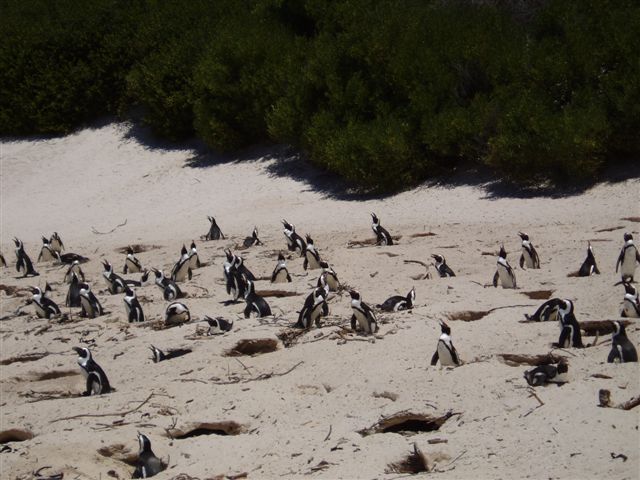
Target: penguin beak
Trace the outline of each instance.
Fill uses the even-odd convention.
[[[72,349],[79,355],[83,354],[82,353],[82,349],[79,347],[73,347]]]

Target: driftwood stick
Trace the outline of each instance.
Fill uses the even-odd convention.
[[[324,441],[326,441],[330,438],[332,431],[332,425],[330,425],[329,431],[325,438],[324,437]]]
[[[259,376],[243,380],[239,378],[234,378],[233,380],[225,381],[212,381],[211,383],[218,385],[222,385],[242,383],[247,383],[255,381],[267,380],[273,377],[283,376],[289,374],[299,366],[304,363],[304,361],[300,361],[292,367],[285,372],[275,373],[273,372],[259,375]]]
[[[96,230],[93,226],[91,227],[92,233],[102,235],[104,235],[112,233],[117,229],[127,224],[127,219],[125,219],[124,222],[118,225],[109,231],[107,232],[101,232]]]
[[[613,405],[611,397],[611,392],[606,389],[599,389],[599,406],[609,408],[616,408],[626,410],[630,410],[640,405],[640,396],[634,397],[627,401],[617,405]]]
[[[50,421],[50,423],[55,423],[61,421],[85,417],[99,417],[116,416],[120,416],[124,417],[128,414],[136,412],[138,410],[148,402],[156,394],[153,391],[147,398],[135,407],[129,410],[123,412],[119,412],[99,414],[81,414],[65,417],[60,418]]]

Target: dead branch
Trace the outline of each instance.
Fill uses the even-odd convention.
[[[606,389],[599,389],[599,406],[609,408],[616,408],[624,410],[630,410],[640,405],[640,396],[634,397],[627,401],[620,404],[613,406],[611,398],[611,392]]]
[[[332,431],[332,425],[330,425],[329,431],[325,438],[324,437],[324,441],[326,441],[330,438]]]
[[[92,233],[102,235],[104,235],[112,233],[117,229],[127,224],[127,219],[124,219],[126,220],[122,223],[114,227],[114,228],[107,232],[101,232],[96,230],[95,227],[91,226]]]
[[[156,393],[152,391],[147,398],[134,408],[127,410],[123,412],[119,412],[99,414],[81,414],[65,417],[60,418],[50,421],[50,423],[54,423],[58,422],[77,418],[90,417],[98,417],[119,416],[123,417],[138,410],[148,402]]]
[[[218,385],[224,385],[242,383],[247,383],[255,381],[260,381],[269,379],[273,377],[277,377],[286,375],[290,373],[294,370],[299,366],[304,363],[304,361],[300,361],[292,367],[285,372],[275,373],[273,372],[259,375],[255,377],[247,379],[234,378],[233,380],[225,381],[221,381],[211,380],[211,383]]]

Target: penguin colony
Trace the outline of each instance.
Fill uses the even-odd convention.
[[[184,245],[168,277],[160,267],[143,265],[131,246],[127,247],[122,270],[123,275],[140,275],[136,279],[121,277],[107,259],[101,260],[106,291],[99,294],[123,295],[123,317],[131,324],[148,322],[135,290],[154,284],[161,290],[162,296],[167,303],[163,320],[166,327],[182,326],[194,322],[203,322],[208,325],[207,336],[226,334],[233,330],[235,319],[204,315],[202,319],[193,318],[179,284],[194,280],[194,270],[206,265],[201,261],[195,242],[191,241],[189,249]],[[317,279],[298,312],[297,321],[291,327],[305,330],[322,327],[322,319],[330,314],[330,303],[343,295],[343,289],[336,273],[308,233],[303,237],[296,232],[296,226],[283,218],[283,231],[289,256],[278,250],[274,271],[265,277],[273,284],[294,282],[286,263],[301,258],[303,270]],[[90,259],[75,253],[62,253],[65,248],[59,233],[55,232],[50,238],[42,237],[42,244],[37,263],[51,262],[68,266],[60,282],[67,290],[64,307],[80,307],[79,316],[93,319],[104,315],[105,311],[80,266]],[[273,308],[255,287],[256,277],[247,266],[240,252],[225,248],[222,272],[229,305],[244,301],[243,317],[273,317]],[[380,329],[379,312],[390,313],[411,310],[417,306],[415,287],[405,294],[391,296],[378,305],[365,302],[367,285],[361,285],[364,293],[352,288],[347,289],[351,307],[350,328],[359,335],[374,336]],[[576,316],[578,308],[571,299],[553,298],[542,303],[533,314],[525,314],[526,321],[557,321],[560,329],[558,340],[554,345],[559,348],[585,348]],[[630,233],[624,233],[623,245],[615,266],[624,292],[619,317],[640,318],[640,300],[634,277],[640,256]],[[97,363],[89,347],[75,347],[77,362],[86,380],[82,396],[103,395],[114,391],[103,368]],[[465,364],[453,344],[451,327],[443,320],[439,319],[440,334],[424,352],[433,351],[430,364],[451,368]],[[166,466],[152,451],[150,438],[138,431],[138,458],[132,478],[148,478],[161,472]],[[606,360],[610,363],[638,362],[637,351],[626,335],[625,324],[614,320],[610,352]],[[542,365],[524,372],[525,382],[532,386],[569,382],[569,365],[563,360],[557,364]],[[52,286],[47,282],[44,287],[32,286],[30,302],[38,319],[55,319],[64,315],[54,299]],[[515,272],[507,260],[507,253],[503,244],[496,257],[496,268],[491,285],[508,289],[518,289]],[[527,233],[518,232],[521,242],[519,265],[522,270],[541,268],[541,260]],[[21,240],[15,238],[16,270],[25,277],[39,276]],[[187,355],[192,349],[176,348],[161,349],[149,344],[152,362],[157,363]],[[371,214],[375,243],[380,246],[393,246],[395,241],[375,213]],[[586,257],[577,274],[582,278],[600,274],[590,242],[587,246]],[[456,275],[442,254],[430,254],[434,261],[431,265],[442,279]],[[209,216],[210,229],[200,240],[206,241],[226,239],[213,216]],[[258,236],[258,228],[254,227],[251,235],[245,238],[240,249],[264,245]],[[8,266],[2,255],[2,268]]]

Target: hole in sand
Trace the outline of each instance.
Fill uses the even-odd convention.
[[[640,217],[624,217],[620,219],[623,220],[633,222],[640,222]]]
[[[236,345],[225,353],[225,356],[232,356],[253,355],[269,353],[278,350],[278,340],[271,338],[264,338],[262,339],[245,339],[238,341]]]
[[[7,296],[25,296],[29,294],[30,292],[23,288],[19,288],[15,286],[0,284],[0,291],[4,291]]]
[[[448,412],[444,415],[436,417],[426,414],[419,414],[403,411],[384,418],[375,424],[368,428],[358,431],[359,435],[366,436],[378,433],[398,433],[406,435],[422,432],[437,431],[452,415],[459,415],[456,413]]]
[[[9,365],[13,363],[22,363],[27,362],[36,361],[50,354],[48,353],[29,353],[31,354],[26,354],[13,357],[0,361],[0,365]]]
[[[176,439],[183,439],[207,435],[220,435],[224,436],[233,435],[238,435],[243,433],[246,431],[246,427],[234,421],[222,421],[220,422],[204,422],[195,424],[186,430],[180,429],[172,429],[167,432],[167,436]]]
[[[450,456],[441,452],[435,452],[430,454],[426,454],[414,443],[412,452],[406,456],[400,461],[389,464],[385,473],[396,473],[405,474],[403,473],[415,474],[423,472],[429,472],[434,468],[436,464],[446,460],[450,460]]]
[[[531,299],[538,300],[545,300],[550,298],[554,292],[554,290],[534,290],[536,291],[518,292],[526,296]]]
[[[11,442],[19,442],[29,440],[35,437],[34,436],[33,433],[28,430],[16,429],[8,429],[0,432],[0,444],[3,444]]]
[[[141,253],[152,250],[162,248],[161,246],[155,245],[133,244],[135,245],[130,245],[134,253],[134,254]],[[115,252],[123,254],[126,254],[129,246],[126,246],[115,249]]]
[[[525,365],[534,366],[546,365],[559,363],[561,360],[567,362],[566,357],[549,353],[550,354],[536,355],[506,354],[497,354],[498,359],[507,365],[514,367]]]
[[[108,458],[112,458],[116,460],[127,464],[135,467],[137,464],[138,457],[137,453],[131,453],[129,448],[122,444],[116,444],[100,448],[97,452],[101,455]]]
[[[56,370],[40,373],[34,374],[33,381],[43,381],[71,376],[80,375],[80,372],[77,370]]]
[[[462,311],[458,312],[449,313],[445,315],[450,321],[463,321],[467,322],[480,320],[490,312],[486,311]]]

